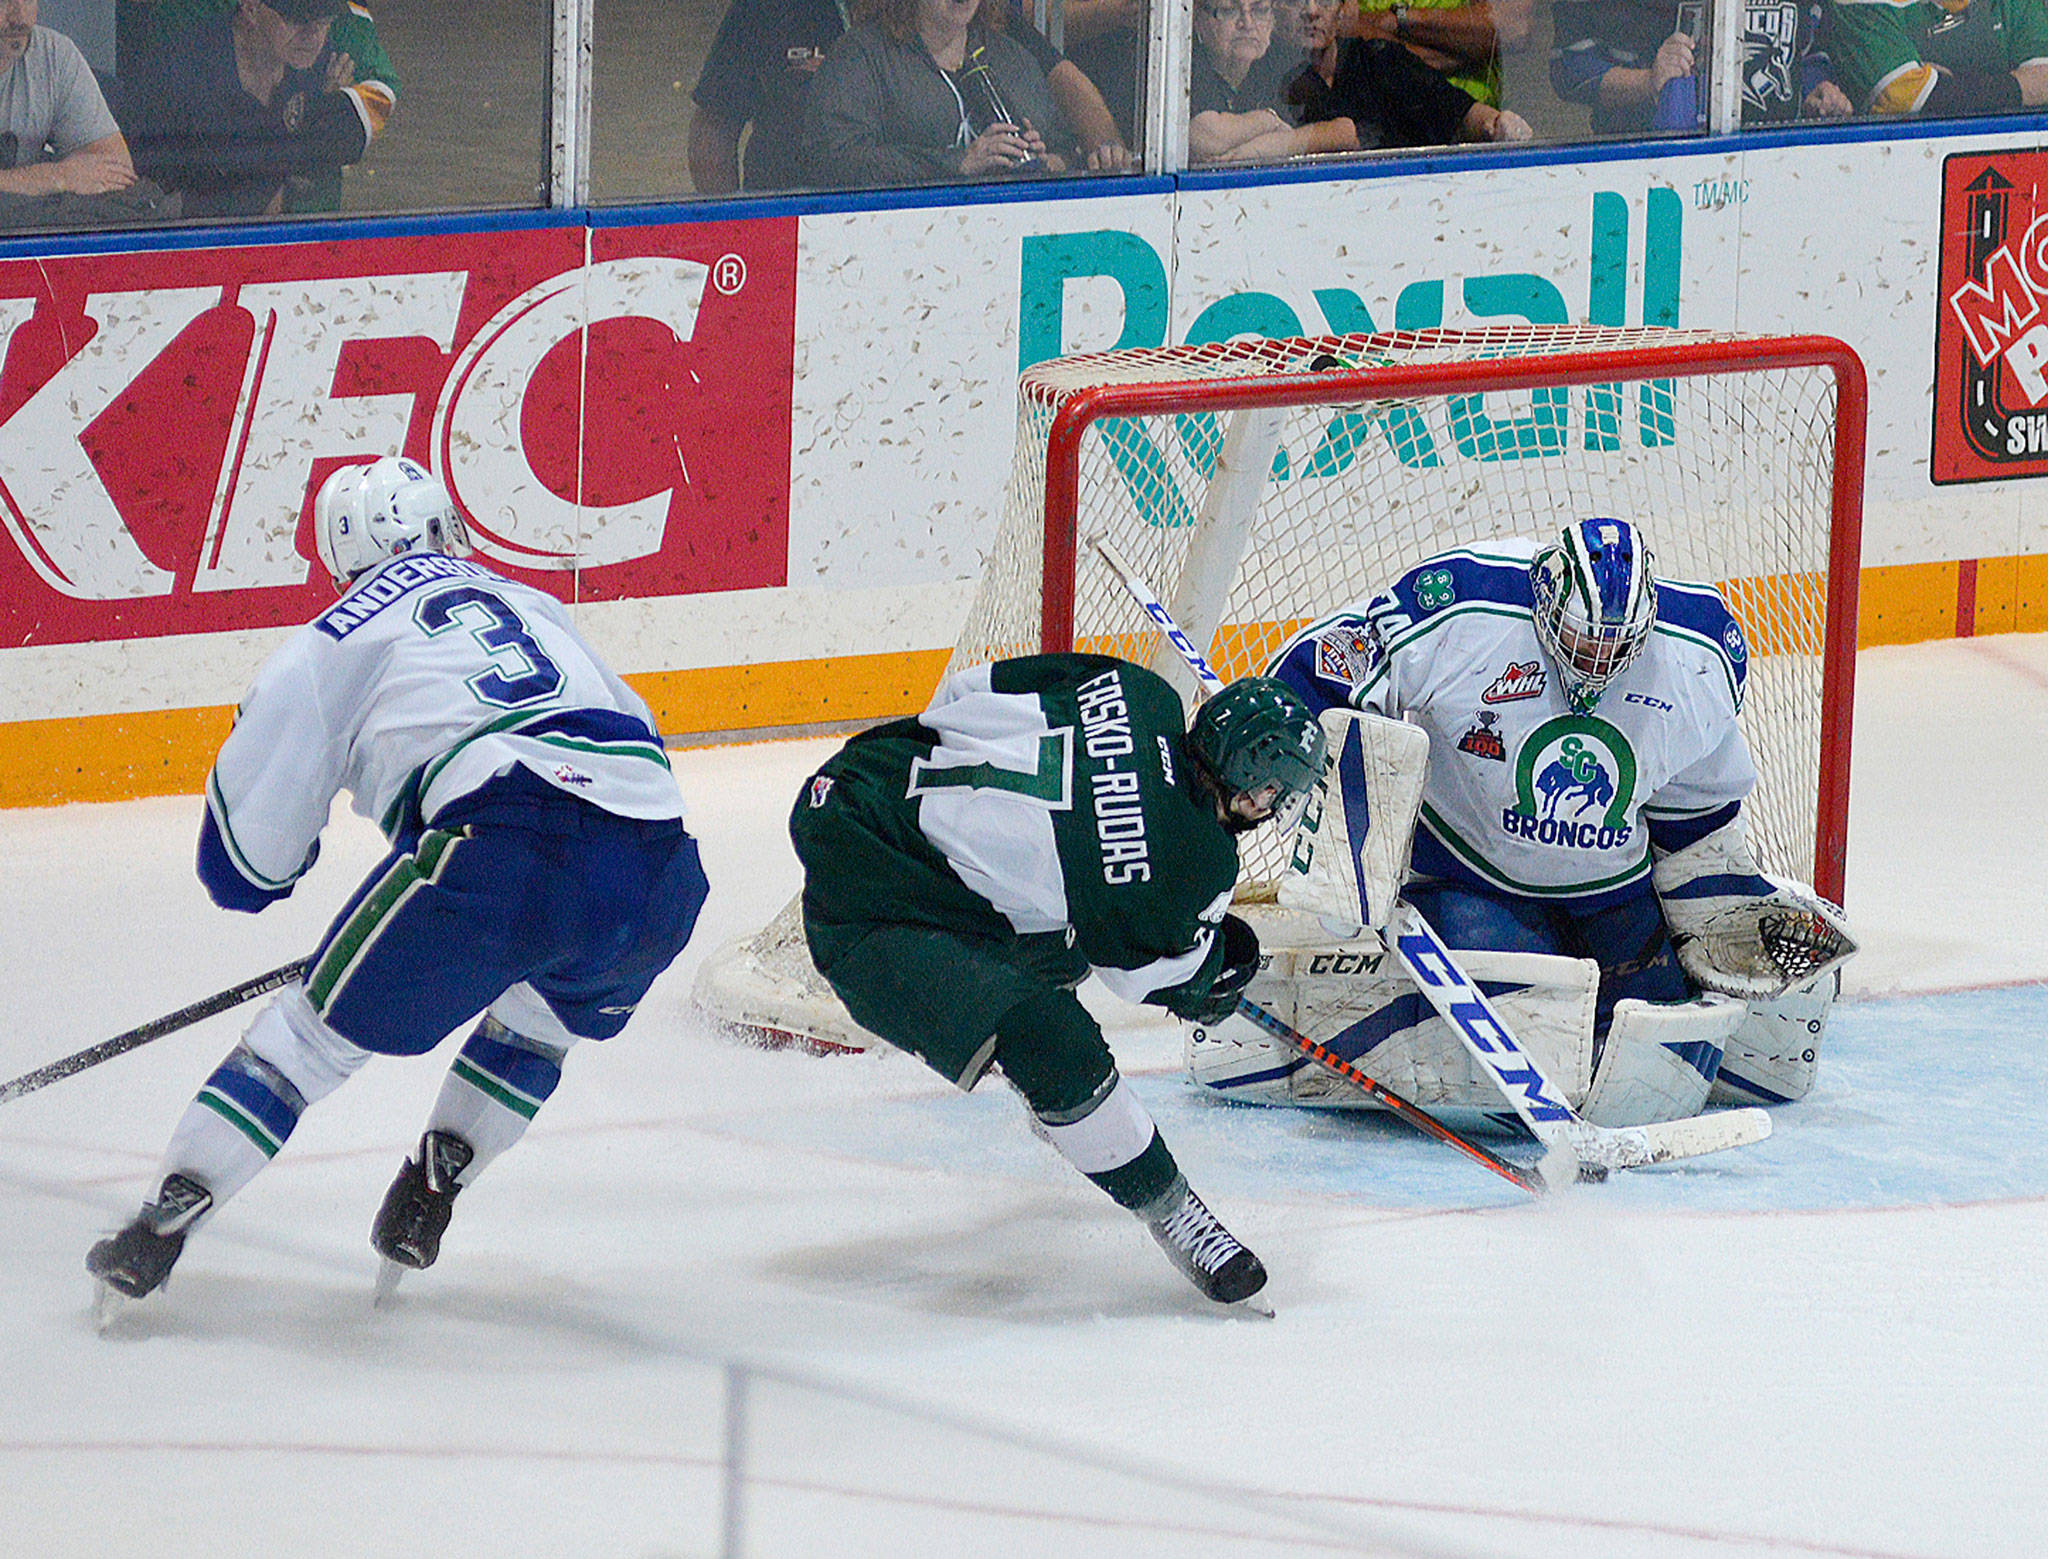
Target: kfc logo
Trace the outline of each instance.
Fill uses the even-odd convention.
[[[245,628],[303,619],[317,574],[303,530],[314,490],[336,465],[405,450],[441,475],[468,516],[478,555],[494,567],[530,573],[580,600],[780,585],[786,576],[789,412],[794,310],[794,220],[692,229],[560,230],[0,263],[0,518],[14,547],[0,546],[0,644],[52,643]],[[747,280],[730,295],[708,286],[715,264],[739,258]]]

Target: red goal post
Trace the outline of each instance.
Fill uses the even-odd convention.
[[[1301,625],[1373,593],[1431,553],[1511,534],[1550,534],[1569,518],[1613,513],[1639,521],[1663,575],[1717,584],[1744,625],[1751,659],[1743,723],[1760,770],[1751,827],[1764,863],[1841,900],[1845,858],[1868,383],[1860,360],[1845,342],[1822,336],[1753,337],[1677,330],[1515,326],[1141,349],[1064,358],[1029,369],[1020,381],[1018,441],[1007,506],[953,667],[1039,649],[1100,648],[1184,677],[1154,631],[1083,542],[1099,532],[1115,539],[1226,678],[1257,671]]]

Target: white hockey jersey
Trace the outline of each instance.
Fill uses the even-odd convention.
[[[607,811],[636,818],[680,818],[682,802],[646,703],[598,660],[554,598],[465,560],[430,553],[395,556],[359,577],[338,601],[299,631],[262,666],[208,778],[208,810],[236,870],[260,889],[284,889],[305,870],[336,793],[347,789],[354,809],[395,839],[515,764]]]
[[[1661,824],[1687,839],[1708,821],[1733,812],[1757,781],[1738,720],[1749,657],[1741,627],[1712,587],[1659,580],[1656,628],[1644,652],[1604,693],[1592,715],[1574,715],[1535,635],[1529,565],[1539,544],[1519,538],[1437,555],[1409,571],[1387,591],[1308,626],[1285,647],[1271,669],[1321,709],[1345,704],[1417,723],[1430,735],[1429,764],[1412,860],[1415,875],[1481,885],[1518,896],[1593,908],[1642,891],[1650,870],[1650,836]]]

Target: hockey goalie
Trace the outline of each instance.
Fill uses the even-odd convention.
[[[1319,710],[1335,757],[1316,809],[1303,823],[1275,906],[1254,917],[1269,958],[1245,996],[1424,1109],[1497,1116],[1504,1101],[1376,938],[1397,892],[1433,924],[1530,1053],[1589,1122],[1621,1127],[1689,1117],[1711,1103],[1782,1103],[1810,1089],[1840,965],[1857,950],[1842,913],[1807,887],[1760,871],[1746,836],[1743,804],[1758,778],[1738,722],[1749,658],[1741,626],[1714,588],[1652,578],[1650,553],[1631,521],[1592,517],[1541,543],[1516,538],[1440,554],[1409,570],[1381,594],[1309,625],[1269,668]],[[1359,1092],[1240,1016],[1189,1030],[1186,1065],[1195,1084],[1233,1099],[1270,1104],[1366,1105]]]

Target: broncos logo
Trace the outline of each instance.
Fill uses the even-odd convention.
[[[1562,744],[1558,757],[1536,776],[1535,789],[1541,802],[1539,817],[1556,818],[1563,807],[1570,805],[1569,817],[1583,816],[1587,811],[1604,807],[1616,797],[1614,781],[1595,754],[1574,736]]]

